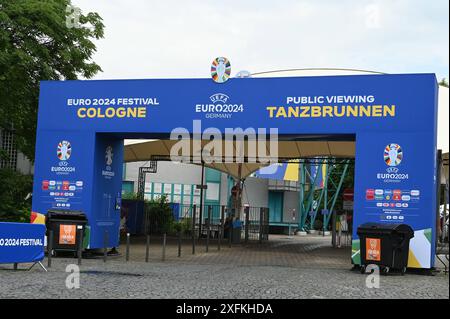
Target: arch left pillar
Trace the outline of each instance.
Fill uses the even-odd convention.
[[[102,248],[104,244],[104,233],[108,232],[108,247],[116,247],[119,242],[120,210],[123,155],[123,140],[119,138],[87,131],[83,132],[77,131],[38,130],[37,135],[31,223],[45,223],[45,216],[50,209],[77,210],[84,212],[88,218],[89,234],[88,248]]]

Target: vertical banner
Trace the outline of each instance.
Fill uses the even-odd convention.
[[[91,247],[99,248],[103,247],[106,233],[108,241],[108,247],[117,247],[119,243],[119,233],[121,202],[122,167],[123,161],[123,140],[113,138],[106,136],[97,136],[95,147],[94,159],[95,163],[94,168],[94,181],[93,179],[94,190],[93,195],[95,200],[92,203],[92,211],[96,212],[95,219],[90,220],[91,232]]]

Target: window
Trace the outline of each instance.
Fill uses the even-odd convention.
[[[14,144],[13,131],[3,130],[0,133],[0,147],[3,153],[1,159],[0,164],[0,168],[10,168],[15,170],[17,165],[17,150]]]

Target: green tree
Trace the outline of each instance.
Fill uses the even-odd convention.
[[[446,78],[443,78],[439,83],[439,85],[445,87],[449,88],[449,84]]]
[[[31,200],[30,196],[32,185],[32,177],[29,175],[24,175],[9,169],[0,169],[0,222],[4,221],[15,222],[29,222],[31,209]]]
[[[79,77],[90,78],[102,69],[91,59],[96,50],[93,40],[103,38],[104,28],[101,17],[96,13],[83,14],[72,7],[70,0],[0,0],[0,128],[14,130],[17,147],[30,159],[34,160],[35,135],[37,123],[37,114],[39,90],[39,82],[43,80],[73,80]]]

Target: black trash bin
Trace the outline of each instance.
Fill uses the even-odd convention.
[[[360,239],[361,273],[365,273],[366,265],[373,264],[380,266],[382,273],[387,274],[392,269],[400,270],[402,275],[406,272],[408,261],[410,239],[414,237],[414,232],[412,228],[405,224],[390,224],[366,223],[358,226],[357,233]]]
[[[83,230],[83,234],[86,234],[85,229],[87,222],[87,218],[84,212],[75,210],[59,210],[55,209],[53,210],[48,210],[46,218],[47,236],[48,240],[50,230],[53,230],[52,253],[60,251],[71,251],[77,254],[79,244],[83,244],[83,239],[80,240],[80,231]]]

